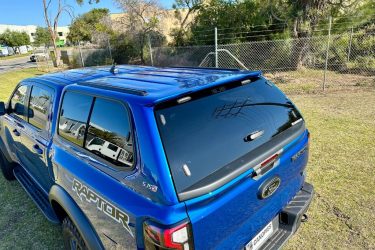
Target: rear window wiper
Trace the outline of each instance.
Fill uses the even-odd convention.
[[[254,103],[248,104],[250,103],[243,104],[243,106],[281,106],[291,108],[295,109],[293,108],[295,108],[293,104],[291,103],[279,103],[269,102],[265,102],[263,103]]]

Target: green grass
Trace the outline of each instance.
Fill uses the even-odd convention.
[[[375,91],[357,92],[335,93],[324,95],[316,95],[292,96],[292,100],[300,107],[307,121],[311,134],[311,153],[308,168],[308,180],[315,185],[316,195],[309,212],[310,218],[309,223],[303,224],[299,232],[288,244],[288,249],[298,249],[302,246],[306,249],[375,249],[375,232],[374,228],[375,216],[375,180],[374,175],[375,157]]]
[[[284,92],[291,94],[316,94],[322,92],[324,70],[319,70],[303,69],[305,70],[271,73],[267,73],[266,76],[279,86]],[[326,75],[326,85],[325,83],[326,92],[335,92],[345,90],[353,91],[368,89],[374,89],[375,85],[375,77],[353,74],[342,74],[332,71],[328,71]]]
[[[33,53],[31,52],[29,52],[25,54],[17,54],[10,56],[0,57],[0,60],[3,61],[12,59],[24,57],[29,56]]]
[[[0,174],[0,249],[62,249],[60,226],[53,225],[47,221],[40,211],[24,191],[17,181],[7,182]],[[0,74],[0,101],[7,101],[15,86],[23,79],[41,74],[43,73],[35,69],[24,69],[19,71],[14,71],[2,74]]]
[[[373,229],[375,220],[375,179],[374,175],[375,155],[375,88],[371,87],[372,78],[360,78],[366,85],[339,87],[335,88],[334,82],[340,82],[343,76],[339,75],[340,79],[334,79],[335,75],[331,74],[331,83],[328,93],[323,94],[316,91],[307,91],[309,94],[287,84],[280,84],[281,88],[292,93],[290,97],[301,110],[307,121],[308,127],[311,133],[310,156],[308,167],[308,181],[315,186],[316,194],[308,214],[310,219],[308,223],[302,224],[298,232],[286,245],[285,249],[375,249],[375,230]],[[29,249],[60,249],[62,244],[59,226],[55,226],[49,223],[39,211],[17,182],[6,182],[0,175],[0,201],[2,205],[0,209],[0,249]],[[40,73],[35,70],[29,69],[18,72],[14,72],[0,75],[0,99],[4,100],[12,90],[14,86],[20,79]],[[314,71],[311,76],[307,74],[299,76],[304,81],[295,84],[305,85],[310,83],[314,89],[318,86],[315,82],[316,77]],[[302,94],[292,94],[297,92]],[[296,74],[293,72],[288,75]]]
[[[0,74],[0,101],[7,101],[15,86],[23,79],[43,74],[43,72],[39,71],[35,68],[28,68],[30,69],[26,69],[15,71]]]

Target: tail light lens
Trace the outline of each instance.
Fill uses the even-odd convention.
[[[269,166],[274,164],[278,159],[279,158],[279,154],[276,154],[272,156],[261,163],[261,168],[265,168],[269,167]]]
[[[189,250],[193,249],[193,242],[191,226],[190,222],[184,222],[180,224],[170,227],[164,226],[150,221],[146,221],[143,226],[143,230],[145,243],[145,249],[149,250],[164,249],[168,249]]]

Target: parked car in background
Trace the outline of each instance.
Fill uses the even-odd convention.
[[[48,219],[55,223],[61,223],[64,243],[67,249],[174,249],[182,250],[205,249],[240,249],[252,250],[281,248],[307,218],[306,212],[313,197],[313,186],[305,181],[310,137],[302,115],[289,98],[259,72],[223,69],[128,66],[111,66],[79,69],[55,73],[24,80],[16,87],[7,104],[0,102],[0,167],[7,180],[17,179]]]
[[[0,57],[4,57],[9,55],[9,52],[7,47],[1,47],[0,45]]]
[[[28,52],[27,46],[25,45],[18,47],[19,53],[20,54],[27,54]]]
[[[131,150],[133,146],[130,142],[130,144],[126,143],[126,146],[130,148],[127,150],[108,141],[102,139],[98,137],[96,137],[89,141],[89,142],[86,148],[95,154],[99,155],[111,162],[114,162],[119,161],[125,164],[131,164],[131,163],[133,159],[133,154]]]
[[[37,48],[30,57],[30,61],[34,62],[41,61],[45,61],[49,59],[48,50],[44,48]]]
[[[11,47],[7,47],[8,51],[8,55],[10,56],[15,54],[15,52],[13,48]]]

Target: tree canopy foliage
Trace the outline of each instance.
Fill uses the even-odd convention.
[[[60,66],[61,62],[60,56],[61,58],[60,50],[58,49],[57,42],[59,39],[57,30],[59,21],[62,14],[65,13],[73,17],[73,7],[63,0],[42,0],[43,8],[43,12],[45,21],[51,40],[54,52],[53,60],[56,67]],[[75,0],[75,2],[81,5],[86,0]],[[101,0],[87,0],[91,4],[95,2],[97,3]],[[52,8],[54,13],[52,16]]]
[[[16,48],[24,45],[28,45],[30,44],[30,40],[29,36],[26,32],[12,31],[8,29],[4,33],[0,34],[0,44],[4,44],[11,47]]]
[[[177,20],[183,24],[171,32],[174,39],[174,45],[179,46],[193,44],[213,44],[215,27],[219,28],[219,43],[226,43],[242,41],[265,40],[284,38],[296,38],[312,36],[314,33],[318,34],[327,33],[329,16],[333,17],[333,23],[338,28],[334,32],[342,32],[343,29],[348,29],[354,22],[357,27],[370,22],[374,19],[375,13],[375,2],[371,0],[276,0],[265,1],[259,0],[236,0],[232,1],[224,0],[210,0],[206,1],[192,0],[176,0],[175,8]],[[186,20],[181,15],[181,8],[189,9],[188,14],[194,12],[194,20],[186,25],[182,20]]]
[[[36,46],[39,46],[43,45],[48,47],[51,43],[51,38],[47,28],[39,27],[36,28],[35,36],[33,44]]]
[[[145,63],[144,53],[144,49],[148,41],[148,39],[155,38],[161,42],[164,38],[160,31],[160,19],[165,17],[165,11],[159,4],[158,0],[116,0],[118,4],[124,11],[124,15],[117,19],[118,25],[124,27],[123,31],[129,39],[134,45],[134,46],[139,53],[140,59],[142,64]]]
[[[70,27],[69,33],[67,37],[68,40],[74,43],[82,41],[91,42],[94,40],[99,33],[103,33],[110,34],[112,30],[106,19],[109,19],[109,10],[104,8],[94,9],[80,16],[74,20]]]

